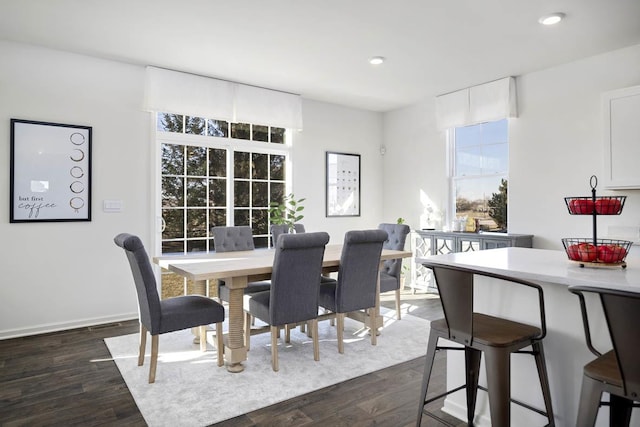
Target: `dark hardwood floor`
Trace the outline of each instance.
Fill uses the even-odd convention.
[[[142,426],[146,425],[103,340],[107,337],[135,333],[139,330],[136,320],[110,325],[79,329],[0,341],[0,426],[88,426],[111,425]],[[341,383],[216,424],[221,427],[260,426],[414,426],[425,358],[419,358]],[[443,317],[439,299],[423,294],[413,295],[407,290],[402,299],[414,307],[411,314],[428,319]],[[430,387],[435,392],[444,389],[445,354],[438,354]],[[433,410],[455,425],[466,425],[438,411],[440,404],[432,403]],[[425,415],[422,426],[436,426],[440,424]],[[394,307],[392,299],[385,295],[382,304],[390,308]]]

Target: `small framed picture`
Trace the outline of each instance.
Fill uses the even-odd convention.
[[[10,160],[10,222],[91,221],[91,149],[92,127],[11,119]]]
[[[360,216],[361,209],[360,204],[360,155],[343,153],[326,152],[326,217]]]

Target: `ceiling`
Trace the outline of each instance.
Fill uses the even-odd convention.
[[[140,65],[151,65],[300,94],[307,98],[375,111],[387,111],[410,105],[436,95],[511,75],[515,76],[640,43],[640,0],[634,0],[215,0],[0,0],[0,39],[31,44]],[[563,11],[567,18],[557,26],[546,27],[537,23],[541,15]],[[371,66],[367,58],[377,55],[388,58],[382,66]]]

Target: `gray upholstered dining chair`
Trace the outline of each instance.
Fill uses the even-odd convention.
[[[401,318],[400,294],[401,288],[401,281],[402,259],[384,260],[383,268],[380,273],[380,293],[395,291],[395,297],[397,317],[399,321]],[[381,223],[378,228],[387,232],[388,238],[383,245],[383,249],[398,250],[404,250],[406,239],[410,231],[409,225],[401,224]]]
[[[247,251],[255,249],[251,226],[216,226],[212,228],[214,240],[214,251],[219,252]],[[268,290],[270,286],[270,281],[266,280],[265,281],[249,282],[244,290],[244,294],[248,294]],[[223,280],[218,280],[218,298],[222,301],[229,302],[229,289]]]
[[[272,245],[275,246],[278,238],[281,234],[289,234],[289,226],[285,224],[272,224],[270,228],[271,232],[272,241]],[[305,233],[305,228],[303,224],[294,224],[294,229],[296,233]]]
[[[266,329],[256,330],[250,330],[249,325],[252,316],[266,323],[271,334],[272,367],[274,371],[279,371],[277,338],[282,327],[298,324],[309,321],[314,350],[314,360],[319,361],[319,348],[317,323],[318,309],[318,297],[320,282],[320,277],[325,247],[329,240],[329,235],[323,231],[313,233],[289,234],[281,234],[276,243],[270,290],[254,293],[248,296],[245,302],[246,321],[245,326],[247,342],[251,334],[266,332]]]
[[[581,392],[576,426],[594,427],[600,407],[606,404],[601,401],[603,392],[609,393],[609,426],[629,426],[633,407],[637,407],[640,400],[640,365],[637,360],[640,349],[640,331],[638,327],[640,320],[640,294],[637,289],[621,286],[615,288],[583,285],[571,285],[568,290],[579,297],[587,347],[597,357],[584,366]],[[594,348],[592,341],[589,318],[585,301],[585,294],[592,294],[599,297],[606,321],[610,340],[613,348],[604,354]]]
[[[383,244],[387,237],[387,233],[382,230],[358,230],[356,231],[348,231],[345,235],[337,280],[323,282],[320,287],[319,305],[334,314],[337,320],[337,331],[338,349],[340,353],[344,353],[344,318],[347,313],[366,309],[370,315],[376,304],[376,288],[380,264],[380,260]],[[372,329],[371,334],[372,345],[376,344],[376,331]]]
[[[217,358],[218,366],[223,366],[223,345],[222,326],[225,316],[223,305],[207,297],[196,295],[179,296],[161,300],[158,295],[156,281],[148,255],[139,237],[126,233],[121,233],[114,238],[115,244],[124,249],[130,265],[136,287],[139,311],[140,331],[140,343],[138,359],[138,367],[143,365],[145,353],[147,332],[152,336],[149,383],[155,382],[158,353],[158,339],[161,334],[199,326],[200,340],[200,347],[202,351],[206,351],[206,325],[216,323],[217,349]]]

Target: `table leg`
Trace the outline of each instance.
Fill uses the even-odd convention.
[[[225,345],[224,354],[227,370],[235,373],[244,371],[243,363],[247,358],[247,349],[244,338],[244,320],[243,301],[244,289],[247,285],[247,277],[238,277],[230,279],[225,279],[225,282],[229,288],[230,292],[228,311],[228,315],[229,329]]]

